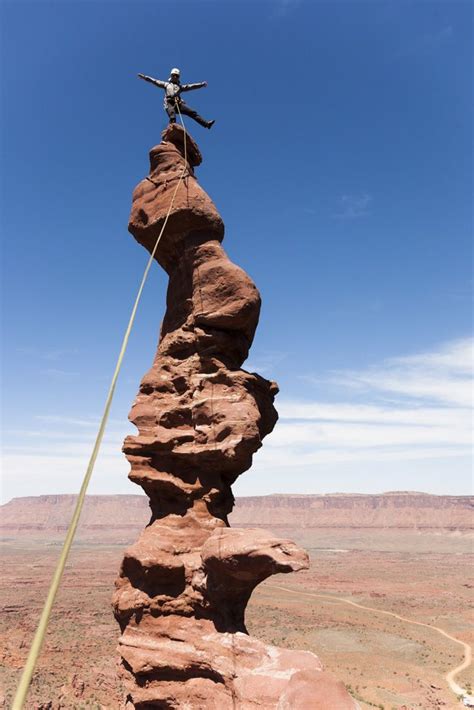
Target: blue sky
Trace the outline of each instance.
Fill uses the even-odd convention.
[[[247,367],[279,382],[280,422],[235,488],[237,493],[415,490],[462,494],[470,492],[469,377],[472,347],[472,152],[472,6],[470,2],[319,2],[306,0],[155,2],[100,1],[2,2],[2,75],[3,391],[3,497],[77,491],[89,455],[122,335],[147,256],[126,231],[132,189],[148,170],[147,154],[165,126],[161,91],[136,79],[137,71],[166,79],[171,66],[180,66],[184,82],[208,80],[208,88],[189,95],[188,102],[217,123],[209,133],[188,119],[187,125],[205,156],[197,175],[227,223],[224,246],[232,259],[250,273],[263,294],[263,315]],[[140,379],[152,361],[164,305],[165,275],[157,266],[151,272],[118,387],[103,450],[89,492],[140,492],[127,479],[127,464],[120,452],[122,437],[133,429],[126,419]]]

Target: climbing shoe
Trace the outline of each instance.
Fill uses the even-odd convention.
[[[207,122],[206,126],[209,130],[212,127],[215,122],[215,120],[211,120]]]

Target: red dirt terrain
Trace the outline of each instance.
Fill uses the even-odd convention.
[[[472,533],[472,498],[408,493],[393,493],[377,495],[277,496],[238,499],[231,525],[263,527],[295,540],[311,554],[311,569],[290,577],[275,576],[254,592],[245,617],[250,634],[266,642],[290,649],[308,650],[317,654],[327,669],[340,677],[363,708],[462,708],[444,676],[463,661],[463,648],[431,628],[416,625],[348,604],[345,600],[434,626],[465,642],[472,643]],[[90,496],[57,601],[27,708],[120,708],[123,696],[115,665],[118,632],[110,607],[113,585],[125,544],[130,544],[149,519],[147,498],[140,496]],[[3,539],[1,662],[0,679],[3,689],[0,707],[9,707],[29,646],[74,503],[74,496],[44,496],[16,499],[2,507],[0,531]],[[470,691],[472,668],[456,676],[457,684]]]

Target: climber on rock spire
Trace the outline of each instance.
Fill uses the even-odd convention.
[[[204,119],[193,109],[188,106],[181,98],[180,93],[205,87],[207,86],[207,82],[203,82],[191,84],[181,84],[180,79],[180,70],[176,68],[172,68],[168,82],[159,80],[140,73],[139,72],[138,77],[155,85],[165,90],[164,107],[169,117],[169,123],[176,123],[176,111],[178,107],[181,114],[191,117],[198,123],[204,127],[210,129],[215,122],[215,120],[208,121]]]

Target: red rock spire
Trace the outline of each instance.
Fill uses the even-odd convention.
[[[308,568],[308,555],[288,540],[280,540],[259,529],[229,529],[227,517],[233,506],[232,483],[251,466],[252,458],[278,419],[273,403],[277,385],[241,368],[254,338],[260,310],[260,294],[248,275],[229,260],[221,245],[224,229],[220,214],[193,174],[202,157],[196,143],[187,135],[187,177],[180,186],[156,258],[169,275],[166,311],[154,364],[143,379],[129,417],[139,434],[126,437],[123,450],[131,466],[130,479],[142,487],[151,501],[152,518],[136,543],[126,550],[113,599],[114,612],[122,631],[119,643],[128,707],[212,709],[320,707],[307,702],[323,689],[334,695],[340,709],[357,707],[339,683],[322,671],[318,658],[309,652],[296,652],[269,646],[246,635],[244,611],[254,587],[272,574]],[[184,165],[184,129],[173,124],[163,134],[163,141],[150,152],[151,172],[134,190],[129,230],[151,253]],[[291,700],[300,690],[301,702]]]

